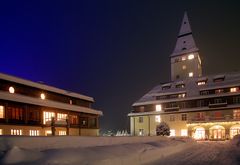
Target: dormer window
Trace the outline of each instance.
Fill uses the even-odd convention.
[[[206,77],[203,77],[199,78],[197,82],[196,82],[198,86],[203,85],[205,85],[206,84],[208,79]]]
[[[166,90],[171,88],[171,84],[164,84],[166,85],[162,85],[162,90]]]
[[[220,82],[224,81],[225,77],[224,75],[217,75],[219,76],[215,76],[213,80],[215,82]]]
[[[176,88],[184,88],[185,86],[185,84],[178,84],[177,83]]]

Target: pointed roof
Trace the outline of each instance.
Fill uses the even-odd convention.
[[[192,31],[191,28],[187,14],[187,12],[184,12],[184,16],[182,22],[178,36],[175,48],[171,56],[176,56],[192,52],[200,50],[196,47],[196,45],[194,39],[192,35]]]

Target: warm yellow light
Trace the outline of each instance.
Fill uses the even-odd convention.
[[[237,92],[237,88],[235,86],[234,88],[230,88],[230,92]]]
[[[183,56],[182,59],[182,61],[185,61],[186,60],[186,56]]]
[[[196,84],[201,85],[205,85],[207,83],[204,81],[200,81]]]
[[[9,87],[9,93],[13,93],[11,94],[15,93],[15,91],[14,87],[10,86],[12,87]]]
[[[157,106],[156,104],[156,111],[159,111],[157,112],[162,111],[162,107],[159,103]]]
[[[155,122],[161,123],[159,122],[161,122],[161,118],[160,115],[156,115],[155,118]]]
[[[193,54],[189,54],[191,55],[188,55],[188,60],[190,60],[194,59],[194,55]]]
[[[43,101],[46,97],[44,93],[40,93],[42,94],[40,96]]]
[[[183,65],[182,68],[184,71],[186,69],[186,65]]]
[[[189,72],[189,77],[193,77],[193,72]]]

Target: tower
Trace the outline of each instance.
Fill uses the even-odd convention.
[[[199,50],[196,46],[192,33],[191,27],[188,18],[187,14],[185,11],[184,15],[179,33],[178,35],[176,44],[173,52],[170,56],[171,60],[171,80],[174,81],[180,79],[178,80],[194,77],[198,77],[202,75],[202,71],[201,60],[199,54]]]

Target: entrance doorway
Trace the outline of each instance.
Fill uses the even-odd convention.
[[[224,140],[225,138],[225,128],[223,126],[217,125],[215,126],[214,126],[209,129],[210,135],[210,139],[215,140]]]
[[[204,140],[205,138],[205,129],[204,128],[199,126],[200,127],[195,127],[193,131],[193,138],[197,140]]]
[[[240,134],[240,125],[235,125],[231,127],[230,130],[230,137],[231,139],[236,135]]]

